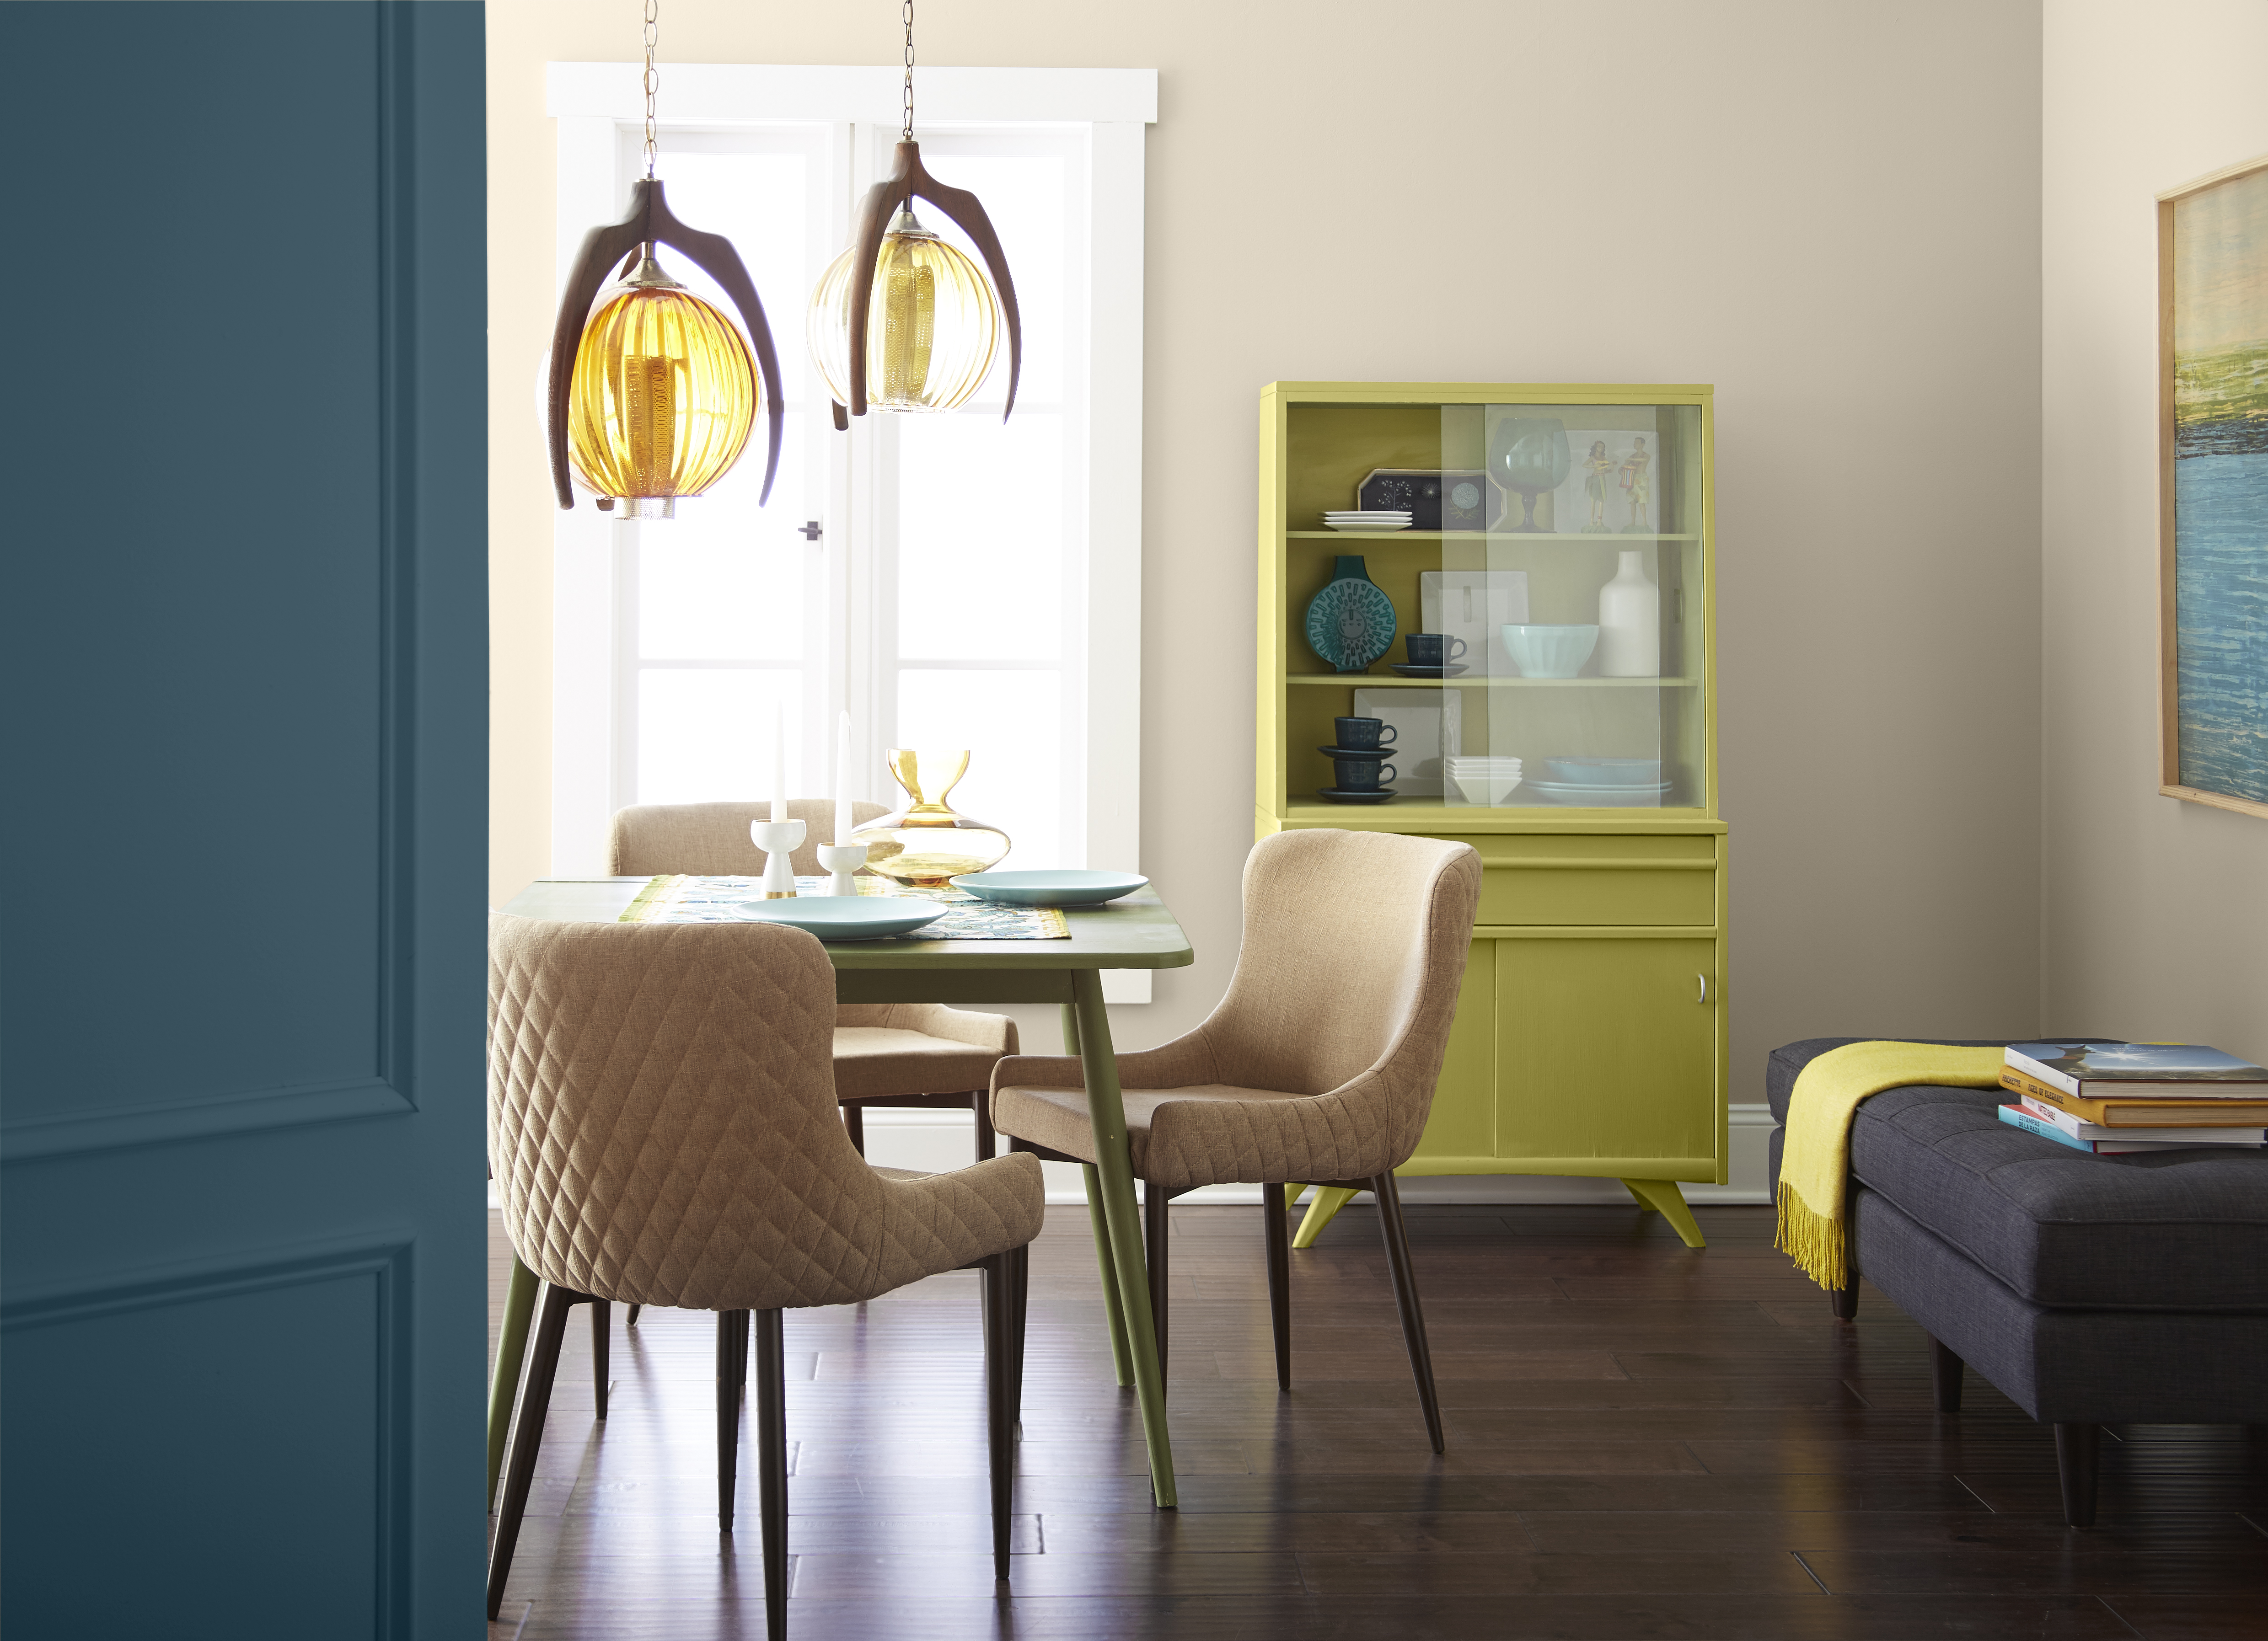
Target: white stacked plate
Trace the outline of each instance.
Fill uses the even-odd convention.
[[[1529,791],[1547,801],[1572,806],[1660,806],[1672,783],[1585,784],[1557,781],[1539,781],[1530,784]]]
[[[1469,803],[1483,805],[1503,803],[1522,783],[1522,765],[1521,758],[1506,756],[1450,756],[1446,762],[1450,779]]]
[[[1327,528],[1336,531],[1356,533],[1388,533],[1410,529],[1413,520],[1413,513],[1407,510],[1344,510],[1325,511],[1322,519]]]

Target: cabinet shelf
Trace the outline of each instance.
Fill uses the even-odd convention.
[[[1565,679],[1485,675],[1437,679],[1364,673],[1293,673],[1285,676],[1287,686],[1350,686],[1364,688],[1420,688],[1463,687],[1540,688],[1695,688],[1702,681],[1697,678],[1652,677],[1636,678],[1582,677]]]

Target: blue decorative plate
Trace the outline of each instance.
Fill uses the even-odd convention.
[[[824,941],[854,940],[880,938],[910,932],[942,917],[949,908],[935,902],[904,896],[798,896],[791,898],[748,901],[738,906],[739,916],[745,920],[781,923],[804,930]]]
[[[952,879],[953,885],[985,900],[1018,906],[1061,907],[1098,904],[1129,894],[1146,887],[1148,879],[1139,875],[1084,870],[992,872],[966,874]]]
[[[1365,576],[1342,576],[1327,585],[1310,603],[1306,614],[1306,638],[1315,653],[1342,673],[1358,673],[1365,670],[1389,650],[1396,633],[1396,614],[1388,593]]]

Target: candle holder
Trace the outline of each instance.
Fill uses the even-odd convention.
[[[829,873],[828,894],[836,896],[856,896],[859,892],[853,874],[867,862],[868,846],[863,843],[823,843],[816,846],[819,862]]]
[[[750,823],[750,836],[756,846],[769,856],[762,880],[762,899],[792,898],[797,894],[792,852],[804,843],[806,829],[805,821],[792,820],[778,821],[756,820]]]

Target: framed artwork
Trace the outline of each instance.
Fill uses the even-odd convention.
[[[2268,157],[2262,156],[2159,195],[2160,343],[2160,641],[2161,792],[2268,819]]]

